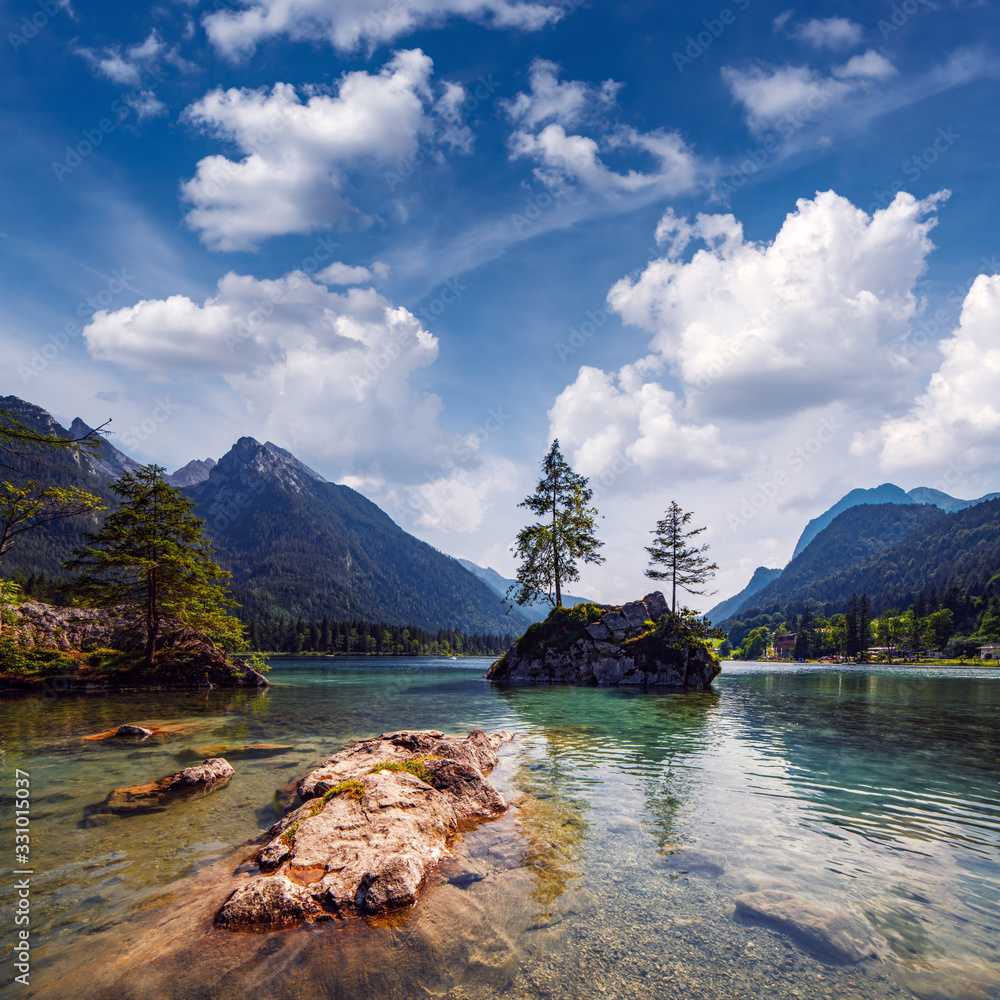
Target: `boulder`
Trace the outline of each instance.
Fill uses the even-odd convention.
[[[932,959],[933,967],[917,969],[904,967],[900,968],[900,978],[909,991],[920,1000],[994,1000],[1000,987],[1000,967],[969,955],[959,961],[943,959]]]
[[[627,630],[630,626],[626,618],[620,613],[616,611],[612,611],[603,615],[601,621],[611,632]]]
[[[210,758],[202,764],[183,769],[156,781],[134,786],[119,788],[109,794],[103,803],[87,808],[86,813],[88,817],[100,814],[132,815],[162,810],[172,800],[179,797],[188,799],[201,797],[224,787],[235,772],[224,758]]]
[[[862,920],[842,910],[779,890],[763,890],[738,896],[735,900],[737,913],[759,918],[805,941],[823,954],[843,963],[855,963],[877,954],[876,943],[870,927]]]
[[[641,628],[649,618],[649,612],[644,602],[640,601],[624,605],[621,610],[621,614],[626,620],[628,627],[633,628]]]
[[[140,726],[128,724],[123,724],[111,733],[109,738],[131,738],[135,737],[143,739],[153,735],[153,731]]]
[[[587,605],[595,620],[584,622],[577,612],[553,612],[544,622],[531,626],[484,675],[492,681],[534,682],[686,690],[707,690],[721,669],[714,655],[702,641],[694,641],[678,620],[662,618],[669,612],[662,594],[655,592],[638,601],[630,602],[618,608]],[[658,628],[650,628],[649,621],[663,620]]]
[[[643,602],[646,606],[649,613],[649,617],[655,621],[668,612],[670,608],[661,592],[657,591],[647,595],[643,598]]]
[[[297,783],[293,794],[291,788],[280,789],[280,800],[302,802],[274,826],[255,860],[260,874],[234,890],[217,915],[216,926],[229,929],[264,930],[350,914],[373,915],[414,904],[432,868],[449,855],[449,847],[460,830],[503,814],[508,806],[485,776],[497,764],[497,748],[514,737],[509,731],[488,735],[477,729],[462,739],[434,730],[404,730],[361,741],[331,757]]]

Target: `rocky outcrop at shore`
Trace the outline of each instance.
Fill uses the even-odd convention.
[[[88,818],[101,814],[132,815],[158,811],[177,798],[198,798],[225,787],[235,772],[231,765],[223,758],[212,758],[199,765],[186,768],[153,782],[120,788],[111,792],[103,803],[87,810]]]
[[[202,687],[268,687],[269,681],[242,659],[232,658],[203,635],[191,629],[174,628],[158,647],[155,675],[148,677],[140,665],[114,674],[89,669],[83,663],[79,677],[68,678],[61,691],[146,687],[177,688]],[[26,601],[10,607],[14,621],[3,633],[24,648],[52,650],[67,654],[85,654],[95,650],[141,650],[143,643],[133,622],[113,610],[73,607],[59,607],[36,601]],[[0,683],[0,687],[32,687],[34,680],[19,686],[17,676],[6,675]]]
[[[506,731],[488,735],[477,729],[461,740],[436,731],[404,731],[364,740],[330,758],[297,783],[294,801],[304,801],[269,831],[271,839],[256,855],[256,872],[230,895],[216,916],[216,926],[234,930],[271,930],[305,921],[322,921],[354,914],[372,915],[413,903],[433,866],[448,855],[451,842],[464,827],[503,815],[508,805],[485,777],[497,764],[497,748],[514,737]]]
[[[593,604],[554,609],[545,621],[529,628],[484,675],[491,681],[562,683],[584,685],[653,687],[680,690],[706,690],[722,669],[706,643],[691,632],[691,626],[670,612],[662,593],[654,592],[639,600],[618,607]]]

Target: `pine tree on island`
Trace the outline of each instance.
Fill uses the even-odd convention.
[[[521,562],[516,574],[516,582],[507,591],[507,600],[522,606],[544,599],[555,607],[562,608],[562,583],[579,580],[578,560],[599,565],[605,558],[596,551],[604,544],[595,537],[595,519],[601,515],[591,505],[593,493],[586,478],[573,471],[560,452],[558,440],[554,440],[542,464],[542,475],[533,494],[519,504],[541,518],[540,522],[525,527],[518,533],[516,545],[512,550]]]
[[[719,567],[703,554],[710,547],[706,544],[699,547],[687,546],[687,540],[703,532],[705,527],[685,530],[694,512],[684,512],[675,501],[671,501],[663,519],[657,522],[655,530],[651,532],[655,535],[654,545],[646,547],[652,566],[645,571],[646,576],[655,580],[670,580],[672,589],[671,612],[676,615],[676,600],[678,587],[692,594],[704,596],[706,591],[693,589],[708,582]],[[653,567],[658,564],[666,568],[661,570]]]

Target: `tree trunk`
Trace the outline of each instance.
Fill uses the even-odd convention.
[[[157,584],[156,565],[149,567],[147,578],[147,609],[145,663],[147,669],[152,667],[155,653],[156,642],[158,637],[159,625],[157,610]]]
[[[677,564],[677,547],[678,543],[675,537],[672,552],[672,597],[671,608],[672,614],[676,615]]]
[[[553,520],[552,533],[553,555],[553,566],[555,587],[556,607],[562,607],[559,567],[557,526],[557,510],[556,491],[555,484],[553,484]]]

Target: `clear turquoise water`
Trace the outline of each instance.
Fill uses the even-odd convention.
[[[23,996],[296,997],[300,996],[609,997],[911,997],[904,970],[968,970],[982,985],[1000,965],[1000,673],[995,669],[849,668],[728,663],[713,693],[663,695],[563,687],[495,688],[479,677],[489,661],[305,662],[277,664],[269,691],[148,694],[109,697],[9,698],[0,705],[3,764],[3,985],[12,977],[12,780],[14,767],[30,771],[32,796],[32,986],[10,986]],[[205,931],[204,913],[165,929],[163,916],[227,882],[236,849],[273,823],[272,792],[350,741],[397,728],[513,730],[517,735],[493,776],[512,806],[506,818],[467,835],[456,849],[484,878],[463,890],[438,879],[415,910],[395,922],[340,934],[309,927],[263,938],[214,932],[170,966],[171,950]],[[844,967],[792,937],[734,915],[733,898],[746,891],[773,886],[862,915],[879,944],[880,958]],[[238,774],[222,792],[160,813],[86,826],[83,811],[118,786],[153,780],[225,747],[264,742],[289,746],[271,758],[232,758]],[[179,727],[164,738],[137,744],[80,740],[126,721]],[[727,863],[721,875],[684,866],[684,849],[722,851]],[[958,997],[959,983],[939,994]]]

